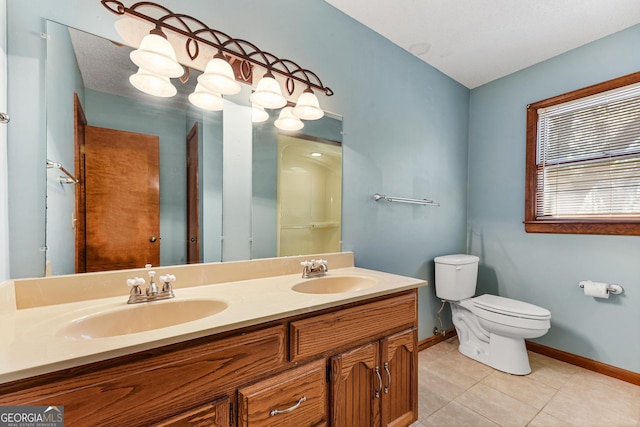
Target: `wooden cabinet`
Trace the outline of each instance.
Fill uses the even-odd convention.
[[[213,402],[167,419],[155,425],[157,427],[227,427],[232,425],[229,409],[231,405],[229,396],[225,396]]]
[[[320,354],[335,353],[337,349],[346,346],[353,347],[354,343],[371,341],[372,339],[381,337],[393,332],[415,326],[417,316],[416,297],[414,293],[403,294],[349,308],[341,309],[328,313],[290,322],[290,360],[296,361]]]
[[[284,325],[280,325],[216,340],[211,339],[199,340],[193,343],[185,343],[110,360],[0,386],[0,405],[60,405],[65,407],[65,426],[146,426],[174,419],[174,425],[199,425],[180,423],[179,417],[188,417],[193,411],[203,413],[209,405],[217,418],[221,417],[219,399],[234,395],[237,385],[282,368],[286,364],[285,333]]]
[[[332,426],[340,427],[407,426],[417,419],[417,334],[415,328],[408,330],[359,347],[331,358],[331,370]]]
[[[282,427],[320,426],[327,425],[328,415],[328,405],[326,379],[326,366],[324,358],[316,361],[277,375],[247,387],[241,388],[238,392],[239,426],[248,427],[264,427],[269,426]]]
[[[199,426],[232,427],[293,426],[298,427],[330,425],[338,427],[407,426],[417,419],[417,291],[413,290],[283,319],[252,327],[154,349],[0,385],[0,405],[64,405],[66,426]]]

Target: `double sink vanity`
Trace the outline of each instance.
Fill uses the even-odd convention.
[[[0,285],[0,405],[64,406],[65,425],[87,425],[310,426],[321,425],[344,426],[408,425],[417,419],[417,288],[427,284],[422,280],[354,267],[353,253],[324,254],[329,270],[315,277],[301,278],[301,263],[315,257],[305,256],[156,268],[158,274],[175,275],[174,298],[128,305],[127,279],[147,274],[144,269],[8,281]]]

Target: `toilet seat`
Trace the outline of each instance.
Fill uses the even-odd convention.
[[[549,310],[543,308],[532,304],[516,300],[489,294],[485,294],[470,299],[470,302],[477,308],[499,314],[526,319],[539,320],[547,320],[551,318],[551,314]]]

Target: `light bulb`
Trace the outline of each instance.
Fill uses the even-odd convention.
[[[139,48],[130,53],[130,58],[138,67],[143,68],[157,75],[167,77],[181,77],[184,73],[184,69],[177,61],[174,49],[166,38],[154,33],[150,33],[143,38]]]
[[[287,101],[282,94],[280,86],[272,75],[268,72],[258,83],[255,91],[250,97],[251,102],[261,106],[265,108],[276,109],[280,108],[286,105]]]
[[[304,125],[301,120],[292,113],[292,107],[284,107],[281,111],[278,119],[273,123],[276,127],[282,130],[294,131],[297,130],[302,129]]]
[[[264,108],[258,105],[253,104],[252,107],[252,122],[255,123],[260,123],[265,121],[269,118],[269,114],[264,110]]]
[[[212,111],[222,111],[224,103],[222,96],[219,94],[208,90],[199,83],[198,83],[193,93],[188,96],[189,101],[196,106],[205,110]]]
[[[140,67],[136,74],[131,75],[129,79],[130,83],[137,89],[147,94],[159,97],[172,97],[177,93],[177,89],[172,85],[168,77],[160,76]]]
[[[240,85],[236,82],[234,73],[232,67],[226,60],[221,57],[216,56],[207,63],[204,73],[198,77],[198,82],[205,86],[208,90],[219,93],[223,95],[232,95],[238,93],[241,89]]]
[[[300,95],[297,102],[295,107],[293,109],[293,114],[301,119],[308,120],[315,120],[319,119],[324,116],[324,112],[319,106],[319,102],[317,98],[313,92],[309,89]]]

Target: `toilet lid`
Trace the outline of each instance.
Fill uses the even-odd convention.
[[[551,315],[550,311],[541,307],[531,304],[516,300],[488,294],[485,294],[471,299],[474,305],[474,306],[491,311],[511,316],[538,319],[549,319]]]

